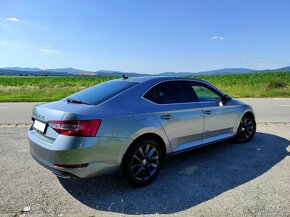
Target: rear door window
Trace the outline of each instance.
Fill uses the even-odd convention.
[[[88,88],[69,96],[68,98],[81,101],[90,104],[95,104],[93,105],[99,104],[126,90],[138,84],[138,82],[123,81],[119,81],[113,80],[115,81],[110,81],[102,83],[99,84]]]
[[[166,104],[181,103],[194,102],[195,100],[194,98],[192,89],[190,89],[189,82],[185,81],[168,81],[159,84],[150,89],[146,94],[145,92],[144,98],[145,98],[157,104]]]

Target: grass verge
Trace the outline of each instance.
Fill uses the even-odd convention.
[[[0,102],[30,102],[51,101],[58,100],[85,88],[99,83],[113,79],[115,77],[77,77],[73,76],[69,77],[59,77],[47,76],[42,77],[22,76],[0,76]],[[290,97],[290,72],[278,72],[276,73],[266,73],[244,74],[217,75],[195,76],[190,76],[192,77],[205,80],[216,86],[224,92],[234,97]]]

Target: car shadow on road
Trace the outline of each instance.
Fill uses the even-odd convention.
[[[58,179],[63,187],[76,199],[87,206],[97,210],[128,214],[137,214],[174,213],[185,210],[215,197],[225,192],[260,176],[286,157],[288,153],[286,149],[290,142],[287,140],[278,136],[264,133],[257,133],[255,137],[250,143],[244,144],[238,144],[227,142],[215,144],[172,157],[166,160],[158,177],[151,185],[141,188],[135,188],[123,182],[115,176],[99,177],[94,178],[70,180],[64,179]]]

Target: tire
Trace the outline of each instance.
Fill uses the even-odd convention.
[[[137,187],[142,187],[147,185],[151,183],[157,176],[159,172],[161,167],[162,157],[162,152],[160,147],[155,140],[147,139],[143,139],[145,140],[138,141],[132,144],[129,148],[125,156],[123,164],[123,169],[125,177],[129,183]]]
[[[245,114],[242,118],[238,128],[237,133],[235,138],[236,142],[242,143],[246,143],[250,141],[254,136],[256,132],[256,123],[254,118],[253,115],[249,114]]]

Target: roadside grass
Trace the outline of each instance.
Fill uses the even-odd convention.
[[[191,76],[191,77],[205,80],[222,90],[224,92],[232,96],[237,98],[248,97],[258,97],[256,98],[265,97],[290,97],[290,72],[278,72],[274,73],[264,73],[242,74],[216,75],[200,76]]]
[[[102,82],[113,79],[116,77],[78,76],[71,76],[65,77],[61,76],[57,77],[51,76],[26,76],[0,76],[0,102],[47,102],[61,99],[71,94],[87,87],[95,85]],[[290,97],[290,72],[279,72],[275,73],[266,73],[244,74],[215,75],[193,76],[192,77],[205,80],[216,86],[224,92],[234,97]]]
[[[24,76],[26,77],[18,76],[0,76],[0,102],[47,102],[61,99],[70,95],[87,87],[95,85],[99,83],[113,79],[113,77],[81,77],[71,76],[65,77],[57,76],[43,76],[45,77],[37,76]]]

